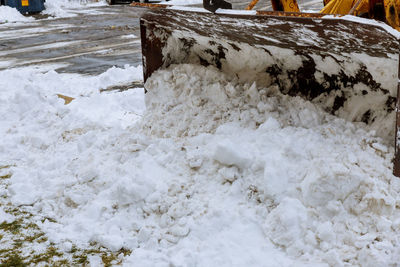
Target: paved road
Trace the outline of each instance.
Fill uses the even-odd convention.
[[[39,19],[32,23],[16,24],[12,26],[0,25],[0,70],[12,67],[53,63],[64,63],[57,71],[88,74],[98,74],[113,66],[136,65],[141,64],[141,51],[139,29],[139,18],[143,9],[135,8],[125,5],[113,6],[85,7],[89,10],[75,10],[79,15],[74,17],[55,19]],[[299,2],[303,9],[311,10],[317,10],[323,0],[301,0]],[[233,8],[242,10],[250,1],[233,0]],[[260,0],[256,9],[270,9],[269,1]]]
[[[127,6],[105,6],[92,8],[91,13],[69,18],[55,19],[44,19],[38,20],[34,23],[20,24],[16,26],[0,27],[0,69],[11,67],[48,63],[64,63],[69,64],[57,70],[61,72],[88,73],[89,74],[100,73],[112,66],[123,66],[127,64],[134,65],[141,64],[139,22],[140,10]]]

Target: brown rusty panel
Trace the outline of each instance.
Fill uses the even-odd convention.
[[[163,64],[160,60],[166,60],[161,53],[162,45],[161,37],[153,35],[156,28],[167,34],[174,32],[184,32],[188,36],[205,36],[209,38],[223,39],[240,43],[246,43],[252,46],[272,46],[294,50],[298,54],[306,55],[310,53],[317,53],[323,56],[328,56],[332,54],[355,53],[363,53],[375,57],[387,57],[388,53],[398,54],[400,49],[397,39],[382,28],[340,19],[324,19],[321,14],[270,12],[263,11],[260,16],[250,15],[238,15],[216,14],[205,12],[184,11],[165,9],[154,9],[146,12],[141,18],[141,26],[153,29],[147,31],[147,37],[142,31],[142,43],[144,51],[143,56],[146,57],[148,63],[145,68],[145,79],[150,76],[153,71],[157,69]]]
[[[255,15],[215,14],[203,12],[185,11],[166,9],[154,9],[144,14],[141,19],[157,26],[172,30],[189,32],[202,36],[220,38],[257,45],[271,45],[283,48],[306,51],[327,51],[335,53],[365,53],[372,56],[385,57],[387,52],[398,53],[397,39],[381,28],[356,22],[339,19],[331,19],[316,17],[283,16]],[[396,45],[391,45],[395,39]],[[306,36],[311,32],[313,36]]]
[[[142,57],[144,77],[144,83],[147,79],[153,72],[161,67],[163,63],[162,50],[163,44],[161,40],[154,35],[154,25],[149,24],[145,26],[143,21],[141,21],[140,24],[141,39],[142,51]]]

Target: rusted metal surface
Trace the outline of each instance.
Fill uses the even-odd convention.
[[[239,78],[244,70],[240,68],[240,62],[247,62],[250,55],[255,56],[260,54],[272,62],[265,62],[265,68],[258,74],[266,76],[269,80],[278,85],[282,93],[294,96],[300,96],[320,106],[332,114],[344,117],[355,99],[365,99],[367,104],[374,96],[381,110],[375,110],[366,104],[349,120],[364,122],[368,125],[376,125],[376,121],[389,118],[397,128],[396,133],[400,128],[400,114],[396,112],[397,80],[388,85],[372,71],[364,59],[383,59],[390,63],[388,71],[392,71],[398,77],[400,44],[398,39],[379,26],[369,25],[336,18],[325,18],[320,14],[271,12],[263,11],[254,15],[222,14],[164,9],[150,10],[141,17],[141,27],[144,75],[145,82],[153,72],[161,68],[166,68],[172,64],[189,63],[215,66],[222,71],[234,72]],[[396,139],[395,174],[400,177],[400,148]],[[334,73],[327,66],[321,66],[325,62],[330,62],[341,71]],[[291,58],[296,58],[298,66],[294,68],[285,66],[291,64]],[[292,54],[282,55],[278,51],[291,51]],[[367,90],[353,89],[361,85]],[[249,49],[253,49],[257,53],[252,55]],[[393,133],[389,136],[395,137],[393,130],[386,130]]]
[[[164,9],[154,9],[144,14],[141,19],[146,25],[151,24],[155,27],[169,30],[190,32],[202,36],[212,37],[257,45],[270,45],[292,49],[303,53],[309,51],[319,51],[327,53],[355,53],[362,52],[380,57],[390,53],[398,53],[398,45],[394,37],[381,28],[355,22],[338,19],[323,19],[323,14],[289,13],[282,17],[283,12],[257,12],[261,16],[217,14]],[[316,34],[308,40],[305,37],[305,31]]]
[[[162,55],[162,49],[163,45],[164,45],[160,39],[155,37],[153,29],[154,29],[154,25],[144,23],[141,19],[140,26],[141,37],[142,49],[142,55],[144,75],[144,81],[146,81],[149,76],[156,70],[162,66],[163,62],[163,57],[155,55]]]

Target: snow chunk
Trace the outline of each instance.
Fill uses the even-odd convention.
[[[232,143],[228,141],[224,141],[216,145],[213,157],[214,159],[222,164],[226,165],[231,166],[235,165],[242,169],[249,165],[250,161],[250,159],[241,153],[240,148],[239,148]]]
[[[11,215],[12,214],[6,213],[0,206],[0,224],[5,222],[6,223],[10,223],[14,221],[15,220],[15,216]]]
[[[299,256],[304,251],[298,251],[300,244],[296,245],[298,243],[306,236],[306,233],[308,222],[307,210],[303,204],[297,199],[285,198],[267,217],[264,226],[266,234],[268,235],[275,244],[285,247],[289,246],[288,253],[292,256]],[[303,248],[306,252],[308,248],[310,251],[312,246],[307,246]]]

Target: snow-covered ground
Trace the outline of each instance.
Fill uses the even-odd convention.
[[[123,92],[102,89],[129,84],[142,78],[142,67],[112,68],[97,76],[55,72],[59,65],[33,66],[0,71],[0,175],[0,222],[12,222],[15,218],[5,211],[5,204],[23,209],[33,215],[31,219],[48,238],[47,244],[53,244],[68,254],[74,247],[85,248],[95,243],[112,251],[131,250],[131,254],[121,258],[126,266],[398,266],[400,259],[400,180],[392,175],[393,149],[363,126],[334,117],[307,101],[282,95],[275,87],[258,88],[256,84],[243,84],[211,67],[180,65],[155,73],[145,85],[149,92],[145,95],[142,88],[132,88]],[[101,259],[93,254],[88,259],[93,266],[101,266]],[[73,97],[68,105],[61,96]]]

